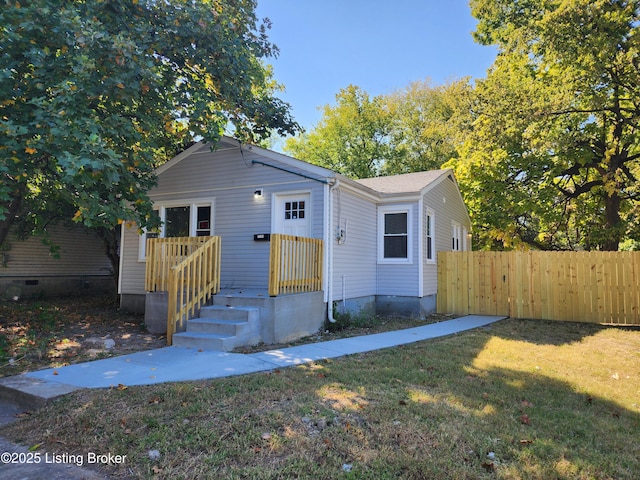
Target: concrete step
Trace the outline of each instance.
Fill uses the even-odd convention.
[[[188,321],[186,325],[186,331],[196,333],[205,333],[227,335],[238,335],[243,330],[250,325],[250,322],[245,320],[229,320],[214,318],[196,318]]]
[[[178,333],[173,335],[173,345],[177,347],[181,347],[206,350],[229,351],[237,346],[238,337],[234,335],[215,334],[199,332],[187,332]]]
[[[238,320],[249,321],[259,319],[259,310],[257,307],[245,306],[209,305],[211,306],[205,306],[200,309],[200,318],[213,318],[223,320]]]

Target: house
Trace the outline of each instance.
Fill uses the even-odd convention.
[[[141,234],[134,225],[122,229],[119,289],[123,308],[145,312],[148,325],[158,321],[162,330],[167,308],[166,288],[148,280],[167,264],[167,248],[180,238],[192,241],[173,248],[179,257],[201,237],[215,236],[220,239],[218,294],[213,296],[214,313],[200,309],[200,317],[226,317],[225,309],[236,309],[246,323],[249,316],[260,317],[244,341],[237,338],[229,343],[282,342],[318,331],[327,317],[331,321],[335,312],[423,315],[435,311],[437,288],[437,251],[470,249],[470,220],[452,171],[447,169],[354,181],[329,170],[256,146],[243,144],[224,136],[215,149],[203,142],[197,143],[158,169],[158,184],[149,194],[163,222],[162,231]],[[300,290],[273,290],[271,283],[286,270],[309,278],[315,275],[315,288]],[[311,253],[312,246],[280,247],[284,239],[316,238],[320,246]],[[184,311],[176,317],[178,332],[191,324],[196,331],[209,328],[188,320]],[[283,258],[292,258],[302,251],[319,257],[298,262],[292,267],[284,267]],[[151,263],[146,251],[163,239],[166,243],[152,255],[161,259]],[[296,280],[284,280],[281,285],[296,285]],[[310,273],[312,268],[320,268],[317,275]],[[203,348],[213,344],[203,339]],[[189,316],[197,315],[198,306]],[[190,288],[177,289],[182,294]],[[183,298],[178,304],[190,302]]]
[[[50,247],[38,237],[30,237],[26,239],[20,239],[10,234],[0,252],[0,298],[9,299],[85,294],[114,293],[114,276],[110,261],[105,253],[102,240],[92,232],[80,226],[71,227],[60,225],[53,225],[48,228],[49,242],[57,248],[55,256],[51,251]]]

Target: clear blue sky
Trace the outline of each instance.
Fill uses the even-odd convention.
[[[466,76],[483,78],[495,57],[496,49],[475,44],[471,35],[476,23],[465,0],[259,0],[257,14],[259,18],[269,17],[273,24],[268,38],[280,48],[279,58],[270,60],[274,67],[274,78],[287,89],[278,96],[291,105],[295,119],[306,129],[312,128],[321,117],[318,107],[335,103],[336,92],[350,84],[359,86],[372,96],[389,93],[405,87],[412,81],[430,79],[434,86]]]

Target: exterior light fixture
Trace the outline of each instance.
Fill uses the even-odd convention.
[[[254,192],[254,198],[256,198],[257,199],[262,197],[263,195],[263,189],[256,189]]]

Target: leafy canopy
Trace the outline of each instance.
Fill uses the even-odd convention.
[[[363,178],[381,175],[404,173],[440,168],[443,163],[457,155],[457,146],[462,142],[460,133],[469,127],[469,104],[471,88],[467,79],[441,86],[433,87],[427,82],[414,82],[406,88],[389,94],[371,97],[361,88],[351,85],[336,94],[336,105],[324,105],[322,118],[312,131],[287,140],[284,149],[295,157],[323,166],[353,178]]]
[[[155,220],[146,192],[154,183],[153,168],[198,137],[214,141],[229,127],[241,139],[261,138],[275,131],[280,134],[294,133],[298,127],[290,116],[289,106],[273,96],[278,87],[262,60],[278,53],[267,37],[268,21],[257,21],[254,0],[220,0],[112,1],[90,0],[60,1],[42,0],[20,1],[0,0],[0,187],[0,245],[16,219],[30,216],[37,222],[44,208],[67,217],[68,210],[76,221],[91,227],[111,229],[122,219],[132,219],[142,226],[152,225]]]
[[[617,250],[622,240],[640,239],[638,197],[640,100],[639,1],[613,0],[472,0],[472,12],[479,21],[475,37],[480,43],[498,45],[499,54],[486,79],[478,82],[476,112],[473,134],[466,144],[456,171],[484,247],[527,245],[547,249],[573,249],[577,248]]]

